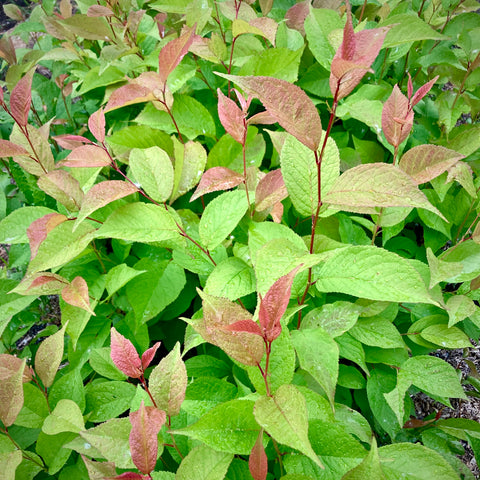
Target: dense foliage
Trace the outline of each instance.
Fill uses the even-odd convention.
[[[0,474],[3,479],[70,479],[238,480],[473,479],[459,458],[465,440],[480,457],[480,425],[468,419],[416,418],[411,396],[421,391],[447,407],[456,398],[479,394],[477,373],[466,378],[431,352],[469,347],[480,337],[480,206],[478,201],[480,158],[480,17],[476,0],[351,1],[233,0],[41,0],[27,17],[15,4],[4,5],[5,13],[19,23],[0,39],[2,86],[0,101],[0,244],[5,244],[0,280]],[[23,339],[33,326],[39,334],[31,342]],[[61,315],[51,315],[59,295]]]

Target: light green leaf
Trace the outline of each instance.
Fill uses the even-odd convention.
[[[449,262],[443,261],[436,257],[432,251],[430,247],[427,247],[426,254],[429,267],[430,271],[430,281],[429,288],[431,289],[441,281],[445,281],[453,276],[461,274],[463,270],[463,263],[459,262]]]
[[[36,206],[26,206],[15,210],[6,217],[0,221],[0,243],[10,244],[9,245],[25,243],[29,243],[26,231],[32,222],[50,213],[55,213],[55,211],[46,207]]]
[[[401,366],[397,376],[397,387],[389,393],[384,394],[385,398],[397,417],[399,424],[403,425],[404,410],[403,399],[408,388],[413,384],[418,388],[429,394],[442,398],[448,402],[448,398],[466,398],[465,393],[460,383],[459,378],[453,367],[438,357],[428,356],[418,356],[407,359]]]
[[[57,226],[49,232],[45,240],[40,244],[37,254],[30,262],[27,274],[31,274],[60,266],[70,261],[83,251],[94,237],[95,233],[95,229],[86,223],[80,225],[73,231],[74,222],[66,221]]]
[[[137,277],[129,282],[126,288],[127,297],[131,304],[135,313],[136,317],[140,323],[144,323],[157,315],[162,311],[178,297],[186,283],[186,279],[184,269],[172,262],[161,262],[148,258],[143,258],[134,266],[139,269],[145,271],[141,276]]]
[[[291,199],[297,211],[304,216],[310,216],[316,213],[318,201],[318,182],[317,167],[314,152],[291,135],[288,135],[283,146],[281,154],[281,170],[284,181]],[[338,149],[333,139],[329,138],[324,153],[321,170],[321,176],[322,198],[332,187],[339,174],[340,160]]]
[[[322,464],[317,455],[312,448],[308,436],[308,423],[306,403],[305,399],[301,393],[292,385],[282,385],[272,397],[261,397],[255,403],[254,414],[257,421],[276,441],[280,443],[296,449],[308,456],[317,466],[322,467]]]
[[[42,342],[35,355],[35,372],[40,378],[45,388],[47,388],[52,385],[63,356],[64,350],[64,337],[66,325],[48,337]]]
[[[0,453],[0,469],[2,472],[2,480],[15,480],[15,471],[22,461],[22,450],[15,450],[10,452]]]
[[[435,30],[418,16],[412,12],[412,14],[408,13],[389,16],[389,17],[378,25],[378,27],[383,27],[389,25],[393,25],[393,28],[388,32],[383,44],[383,48],[391,48],[410,42],[429,39],[436,40],[441,40],[446,38],[445,36]]]
[[[314,8],[310,8],[310,12],[305,20],[304,26],[309,48],[320,65],[327,70],[330,70],[330,65],[336,50],[335,46],[330,41],[330,36],[332,31],[343,28],[343,23],[337,11],[332,9],[322,8],[318,9]]]
[[[292,341],[302,369],[312,375],[326,393],[331,405],[332,409],[334,408],[334,398],[339,369],[338,365],[339,357],[339,349],[337,344],[329,334],[319,326],[315,329],[304,329],[291,332]]]
[[[370,163],[349,169],[340,176],[329,191],[323,198],[323,202],[335,208],[362,213],[372,213],[372,208],[379,207],[412,207],[423,208],[435,213],[445,220],[445,216],[429,202],[424,193],[420,191],[415,183],[408,175],[398,168],[390,164],[382,163]]]
[[[107,461],[114,462],[117,467],[127,469],[135,467],[131,458],[129,443],[129,436],[131,429],[131,424],[128,418],[113,418],[89,430],[80,432],[81,437],[88,442],[89,446],[93,447],[98,450]],[[85,452],[79,452],[89,455],[87,447]]]
[[[129,281],[145,272],[145,271],[138,270],[130,267],[125,264],[120,264],[110,269],[106,275],[106,283],[105,287],[108,293],[107,300],[117,291],[129,282]]]
[[[36,296],[25,296],[14,293],[9,293],[12,289],[18,285],[18,282],[10,279],[2,278],[0,281],[0,335],[2,334],[12,316],[23,310],[37,298]]]
[[[175,94],[171,112],[180,131],[183,135],[192,140],[201,135],[209,136],[214,138],[216,131],[213,119],[209,111],[197,100],[189,95],[181,94]],[[176,128],[167,112],[158,110],[149,103],[135,120],[137,123],[160,129],[169,134],[176,132]]]
[[[178,238],[179,232],[178,228],[172,215],[165,207],[138,202],[124,205],[113,212],[95,234],[95,238],[118,238],[123,240],[149,243]]]
[[[450,348],[455,349],[472,347],[472,344],[469,340],[468,336],[458,328],[454,326],[450,327],[444,324],[434,324],[436,325],[431,325],[422,330],[420,334],[424,339],[442,348]]]
[[[217,265],[209,276],[205,285],[205,293],[219,297],[223,297],[234,300],[254,292],[256,283],[255,276],[253,269],[242,260],[236,257],[229,257]]]
[[[107,137],[106,141],[116,153],[125,154],[133,148],[146,149],[152,147],[158,147],[165,151],[169,156],[173,156],[173,145],[171,137],[161,130],[143,125],[130,125],[113,133],[111,136]]]
[[[459,128],[463,128],[463,130],[453,138],[448,138],[448,146],[449,148],[466,156],[470,155],[480,148],[480,125],[470,124],[472,125],[465,125]]]
[[[223,480],[230,464],[233,459],[233,454],[219,452],[204,445],[200,445],[193,449],[189,453],[182,461],[177,471],[175,478],[177,480],[190,480],[194,478],[197,480]]]
[[[146,149],[133,148],[130,153],[129,164],[136,181],[140,184],[141,188],[152,198],[160,203],[166,201],[172,194],[174,173],[172,163],[167,153],[159,147],[154,146]]]
[[[334,251],[330,257],[325,262],[314,269],[315,286],[321,292],[339,292],[373,300],[400,302],[425,303],[438,304],[430,295],[420,275],[410,262],[396,254],[373,246],[352,246]]]
[[[301,329],[313,329],[317,327],[322,327],[330,336],[334,338],[339,336],[351,329],[355,324],[362,310],[361,306],[345,301],[338,301],[330,304],[326,304],[321,307],[316,308],[310,311],[304,318],[301,325]]]
[[[242,455],[249,455],[258,436],[260,429],[253,415],[253,410],[254,402],[249,400],[236,399],[219,405],[211,410],[203,416],[195,423],[180,430],[175,430],[171,433],[184,435],[200,441],[217,451]]]
[[[99,74],[100,68],[101,67],[97,66],[88,71],[83,80],[81,87],[76,94],[81,95],[89,91],[99,87],[103,87],[125,81],[125,75],[123,71],[116,67],[112,66],[109,67],[103,71],[102,75]]]
[[[461,243],[460,243],[442,253],[437,259],[448,264],[453,266],[451,274],[447,280],[450,283],[462,282],[472,280],[480,274],[480,244],[475,243],[473,240],[467,240]],[[458,264],[463,264],[463,268],[461,272],[457,274]]]
[[[101,347],[103,348],[98,348],[91,351],[89,359],[90,366],[92,367],[95,372],[104,377],[113,380],[126,380],[128,377],[116,367],[111,358],[111,351],[110,347]]]
[[[446,307],[449,317],[448,327],[452,327],[452,326],[468,317],[474,315],[478,308],[475,304],[472,299],[464,295],[454,295],[448,299],[446,303]]]
[[[395,480],[399,478],[407,478],[413,480],[459,480],[459,476],[445,458],[438,453],[418,443],[398,443],[381,447],[378,451],[382,469],[387,480]]]
[[[48,435],[55,435],[64,432],[69,432],[78,433],[85,428],[83,417],[79,407],[74,401],[67,399],[62,399],[57,404],[53,411],[45,420],[42,427],[43,432]]]
[[[245,191],[237,190],[223,193],[211,201],[206,207],[199,224],[199,232],[202,243],[205,247],[211,250],[218,246],[232,231],[240,221],[248,209],[248,205]]]
[[[49,414],[47,402],[45,396],[37,386],[35,386],[31,383],[26,383],[23,385],[24,397],[24,403],[22,409],[15,420],[15,425],[31,428],[41,428],[45,419]]]
[[[383,472],[378,453],[377,443],[376,442],[375,437],[373,437],[370,451],[360,465],[349,471],[346,475],[342,477],[342,480],[363,480],[367,479],[372,480],[385,480],[386,478]]]
[[[366,345],[375,346],[382,348],[407,348],[399,332],[392,322],[380,316],[374,316],[376,317],[371,317],[359,319],[356,324],[350,329],[349,333],[355,338]]]
[[[185,144],[181,144],[177,141],[174,142],[175,152],[174,184],[170,200],[171,203],[197,185],[201,178],[207,161],[207,155],[203,146],[197,142],[190,141]]]

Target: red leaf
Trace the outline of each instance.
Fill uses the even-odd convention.
[[[67,135],[61,135],[52,137],[62,148],[72,150],[76,148],[85,144],[94,144],[90,140],[82,136],[78,135],[71,135],[65,134]]]
[[[110,158],[103,148],[95,145],[84,145],[74,149],[66,158],[66,159],[58,163],[58,165],[72,167],[103,167],[111,165],[111,160]]]
[[[29,155],[29,152],[21,146],[7,140],[0,139],[0,157],[11,157],[19,155]]]
[[[274,206],[278,202],[289,196],[282,176],[281,169],[277,169],[266,174],[259,182],[256,189],[255,198],[255,204],[256,210],[261,211]]]
[[[267,476],[268,472],[268,460],[262,443],[263,437],[263,429],[261,429],[258,436],[255,444],[251,452],[249,459],[249,469],[252,476],[254,480],[265,480]]]
[[[165,45],[160,52],[159,57],[159,73],[162,83],[165,84],[169,75],[181,61],[188,51],[193,41],[194,37],[195,26],[189,28],[185,28],[182,34],[177,38],[172,40]]]
[[[190,200],[193,201],[203,195],[211,192],[225,190],[236,187],[237,186],[244,181],[244,177],[238,173],[225,167],[213,167],[205,171],[195,191]]]
[[[105,116],[102,107],[89,117],[88,123],[89,129],[98,142],[103,143],[105,139]]]
[[[127,339],[112,327],[111,330],[111,358],[115,365],[126,375],[133,378],[139,378],[142,376],[143,372],[140,358],[133,344]]]
[[[80,308],[86,311],[95,316],[95,314],[91,308],[90,303],[88,291],[88,286],[85,280],[82,277],[78,276],[72,280],[70,284],[64,287],[61,292],[61,295],[64,301],[69,304]]]
[[[262,336],[262,331],[257,323],[250,319],[246,319],[244,320],[240,320],[233,323],[224,327],[227,330],[238,332],[247,332]]]
[[[261,298],[259,313],[259,318],[260,324],[263,330],[263,337],[269,342],[273,341],[280,335],[282,327],[280,321],[289,303],[293,280],[300,267],[300,265],[286,275],[279,278],[270,288],[263,298]]]
[[[350,7],[347,3],[347,20],[344,29],[343,40],[332,61],[332,68],[329,82],[331,91],[335,98],[338,100],[345,97],[357,86],[376,58],[381,48],[386,35],[390,27],[385,27],[361,31],[354,34]],[[340,69],[339,66],[340,60],[346,61],[356,65],[358,68],[350,68],[345,70],[344,64]]]
[[[146,477],[141,474],[134,472],[125,472],[119,475],[109,477],[105,477],[106,479],[111,480],[143,480],[149,477]]]
[[[141,361],[142,367],[144,371],[147,369],[154,357],[161,343],[156,341],[155,345],[148,349],[142,354]]]
[[[259,99],[268,111],[282,127],[310,149],[317,150],[322,136],[322,128],[320,118],[315,105],[301,88],[284,80],[270,77],[250,76],[241,77],[226,75],[221,75],[234,82],[243,89],[246,93]]]
[[[29,239],[31,254],[31,261],[36,256],[39,247],[50,231],[60,224],[67,220],[67,216],[57,213],[50,213],[34,221],[27,229],[27,236]]]
[[[220,121],[225,129],[238,143],[243,144],[245,143],[246,131],[245,118],[244,114],[234,101],[224,95],[219,88],[217,89],[218,95],[218,113]]]
[[[30,109],[31,99],[31,88],[34,70],[32,69],[24,75],[12,90],[10,98],[10,107],[11,113],[17,123],[22,126],[26,126],[28,122],[28,114]]]
[[[418,89],[411,100],[411,107],[415,106],[430,90],[438,79],[439,78],[438,74],[436,77]]]
[[[392,93],[383,106],[382,115],[382,130],[388,142],[395,147],[398,147],[408,136],[413,125],[413,120],[414,114],[410,107],[408,99],[401,92],[396,84],[393,89]]]
[[[166,416],[165,412],[154,407],[145,407],[143,400],[140,407],[136,412],[131,412],[129,417],[132,425],[132,429],[129,438],[132,460],[139,471],[146,475],[154,470],[157,458],[158,450],[158,434],[166,420]]]

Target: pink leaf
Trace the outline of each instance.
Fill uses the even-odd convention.
[[[68,281],[59,275],[48,272],[38,272],[30,276],[25,277],[10,293],[18,293],[24,295],[50,295],[59,294],[66,284],[68,284]]]
[[[411,100],[411,107],[415,106],[430,90],[438,79],[439,78],[438,74],[436,77],[418,89]]]
[[[217,89],[218,95],[218,113],[220,121],[225,129],[238,143],[243,144],[245,143],[246,132],[245,115],[235,102],[223,94],[220,89]]]
[[[160,52],[159,57],[159,73],[162,83],[166,84],[167,79],[170,74],[181,61],[188,51],[193,41],[195,29],[195,26],[189,28],[185,28],[182,34],[177,38],[172,40],[165,45]]]
[[[282,176],[281,169],[277,169],[269,172],[260,180],[257,186],[255,196],[255,204],[256,210],[261,211],[274,206],[278,202],[288,197],[288,193]]]
[[[341,58],[347,60],[351,60],[354,58],[356,49],[356,43],[355,34],[353,28],[351,9],[349,4],[347,1],[347,20],[344,29],[343,41],[341,47]]]
[[[270,77],[250,76],[241,77],[226,75],[221,75],[233,81],[250,95],[259,99],[264,105],[267,110],[285,130],[309,148],[317,151],[322,135],[322,128],[320,118],[315,105],[301,88],[284,80]]]
[[[136,412],[131,412],[129,417],[132,425],[132,429],[129,437],[129,441],[132,459],[135,465],[143,474],[147,475],[154,470],[157,458],[158,450],[158,434],[166,420],[166,416],[165,412],[154,407],[145,407],[143,400],[140,407]]]
[[[21,360],[10,360],[6,357],[16,358],[14,357],[2,355],[0,366],[0,419],[5,427],[10,427],[15,421],[23,406],[24,400],[22,380],[25,369],[25,359]]]
[[[247,332],[252,333],[256,335],[262,336],[262,331],[257,323],[250,319],[243,320],[236,321],[236,322],[225,327],[225,329],[232,331],[239,332]]]
[[[273,124],[277,122],[276,118],[273,116],[267,111],[263,111],[256,114],[250,117],[247,122],[247,125],[253,125],[258,124],[265,125],[269,125]]]
[[[382,130],[388,142],[395,147],[398,147],[408,136],[413,125],[413,120],[414,114],[409,105],[408,99],[401,92],[396,84],[393,89],[392,93],[383,106],[382,115]]]
[[[112,327],[111,330],[111,358],[115,365],[126,375],[133,378],[140,378],[143,374],[143,372],[140,358],[133,344],[127,339]]]
[[[263,332],[264,338],[269,342],[273,341],[280,335],[282,327],[280,321],[289,303],[293,280],[300,267],[300,265],[286,275],[279,278],[270,288],[263,298],[261,298],[259,312],[259,319]]]
[[[74,229],[86,218],[92,213],[98,209],[114,201],[132,194],[138,191],[138,188],[134,185],[125,181],[119,180],[108,180],[94,185],[85,195],[76,222]]]
[[[281,223],[283,215],[284,207],[282,203],[278,201],[273,207],[270,213],[274,222],[277,223]]]
[[[413,85],[410,73],[408,73],[408,81],[407,88],[408,98],[410,102],[413,94]]]
[[[17,123],[24,127],[28,124],[28,114],[30,109],[31,99],[31,88],[34,71],[33,68],[23,76],[12,90],[10,98],[10,107],[11,113]]]
[[[42,189],[46,193],[54,198],[66,207],[69,211],[78,211],[80,208],[84,194],[77,179],[73,177],[70,173],[64,170],[57,169],[40,176],[37,183],[38,187]]]
[[[161,343],[160,342],[156,342],[153,346],[145,351],[142,355],[141,359],[142,369],[145,371],[148,367],[153,359]]]
[[[225,167],[212,167],[204,173],[195,191],[190,200],[193,201],[203,195],[211,192],[225,190],[236,187],[237,186],[244,181],[244,177],[238,173]]]
[[[412,177],[417,185],[427,182],[435,178],[453,166],[465,156],[454,151],[441,146],[431,145],[419,145],[407,151],[402,157],[398,165],[403,171]]]
[[[0,382],[5,379],[9,377],[19,371],[19,369],[23,363],[23,360],[15,356],[8,354],[0,354]],[[29,383],[32,379],[32,371],[30,366],[25,365],[22,377],[22,383]]]
[[[258,436],[255,444],[251,452],[249,459],[249,469],[252,476],[254,480],[265,480],[267,476],[268,472],[268,460],[262,443],[263,439],[263,429],[261,429]]]
[[[14,44],[11,36],[3,35],[0,41],[0,57],[5,59],[9,65],[14,65],[17,63],[16,52]],[[2,97],[3,100],[3,94]]]
[[[146,477],[141,474],[134,472],[125,472],[123,473],[115,476],[105,477],[106,479],[111,480],[144,480],[150,477]]]
[[[66,159],[58,163],[58,165],[72,167],[103,167],[111,165],[111,159],[103,148],[95,145],[84,145],[74,149],[66,158]]]
[[[72,280],[70,284],[64,287],[61,292],[61,295],[64,301],[69,304],[80,308],[86,311],[95,316],[95,314],[91,308],[90,303],[88,291],[88,286],[85,280],[82,277],[78,276]]]
[[[304,37],[305,33],[304,26],[305,20],[308,15],[310,11],[310,1],[304,1],[294,5],[287,11],[285,15],[286,25],[290,28],[299,31]]]
[[[114,16],[114,12],[109,8],[104,6],[98,5],[92,5],[88,8],[87,12],[87,16],[92,17],[105,17]]]
[[[85,144],[94,144],[90,140],[82,136],[76,135],[71,135],[65,134],[67,135],[61,135],[52,137],[62,148],[72,150],[76,148]]]
[[[252,26],[261,30],[264,35],[274,47],[275,45],[276,35],[279,24],[271,18],[263,16],[265,17],[260,17],[252,19],[248,23]]]
[[[50,213],[34,221],[27,229],[27,236],[29,239],[31,254],[31,261],[36,256],[39,247],[50,231],[54,229],[58,225],[66,221],[67,217],[64,215],[56,213]]]
[[[0,157],[11,157],[19,155],[29,155],[29,152],[21,146],[7,140],[0,139]]]
[[[112,93],[106,106],[105,107],[105,111],[110,111],[127,105],[149,101],[155,98],[152,92],[145,87],[134,83],[130,83],[119,88]]]
[[[88,123],[89,129],[98,142],[103,143],[105,139],[105,116],[102,107],[89,117]]]

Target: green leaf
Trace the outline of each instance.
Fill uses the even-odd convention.
[[[119,208],[112,213],[98,230],[95,234],[95,238],[117,238],[129,241],[150,243],[178,238],[179,232],[178,228],[173,217],[165,207],[138,202],[124,205]]]
[[[334,251],[327,261],[314,269],[315,286],[321,292],[339,292],[373,300],[387,301],[438,304],[435,300],[431,297],[420,275],[410,262],[394,253],[372,246],[352,246]]]
[[[125,264],[116,265],[116,266],[109,270],[106,276],[106,283],[105,287],[108,293],[107,300],[117,291],[129,282],[129,281],[145,272],[128,266]]]
[[[100,76],[100,67],[97,66],[88,71],[83,80],[81,87],[77,93],[81,95],[90,91],[96,88],[103,87],[125,81],[125,75],[123,71],[116,67],[111,66],[104,70]]]
[[[343,28],[343,23],[336,10],[324,8],[310,8],[310,11],[305,20],[304,26],[309,48],[320,65],[327,70],[330,70],[330,65],[336,50],[335,46],[332,43],[332,35],[335,31]]]
[[[88,421],[97,422],[102,422],[111,419],[120,415],[130,408],[131,402],[135,395],[136,391],[135,386],[126,382],[116,381],[104,381],[106,382],[97,383],[90,386],[86,393],[86,410],[89,414]]]
[[[312,448],[308,436],[308,423],[306,403],[305,399],[301,393],[292,385],[282,385],[272,397],[261,397],[255,403],[254,414],[257,421],[276,441],[280,443],[296,449],[308,456],[317,466],[322,467],[322,464],[317,455]]]
[[[442,348],[450,348],[454,349],[463,348],[470,348],[472,345],[467,335],[458,328],[456,327],[450,327],[444,324],[434,324],[436,325],[431,325],[422,330],[420,334],[426,340]]]
[[[463,270],[463,264],[459,262],[449,262],[443,261],[436,257],[432,251],[430,247],[427,247],[426,254],[430,271],[430,281],[429,288],[431,289],[440,282],[448,279],[454,276],[461,274]]]
[[[318,184],[317,167],[314,152],[291,135],[288,135],[283,146],[281,154],[281,169],[283,178],[291,199],[297,211],[304,216],[310,216],[316,213],[318,201]],[[339,151],[333,139],[329,138],[324,152],[321,169],[321,179],[322,197],[329,191],[339,175],[340,163]]]
[[[188,380],[185,364],[181,357],[180,344],[178,341],[174,348],[160,362],[152,371],[149,378],[149,386],[150,392],[155,400],[156,406],[159,410],[164,410],[169,417],[178,415],[185,396]]]
[[[212,117],[209,111],[197,100],[190,96],[182,94],[175,94],[171,112],[175,120],[181,133],[191,140],[201,135],[203,135],[215,138],[216,128]],[[176,132],[175,126],[167,112],[157,110],[153,105],[148,104],[135,120],[137,123],[160,129],[169,134]]]
[[[53,411],[45,420],[42,427],[43,432],[48,435],[55,435],[64,432],[69,432],[78,433],[85,428],[83,417],[79,407],[74,401],[67,399],[62,399],[57,404]]]
[[[48,467],[48,474],[53,475],[62,469],[62,468],[66,463],[72,452],[71,450],[65,447],[65,444],[77,436],[77,434],[69,432],[65,432],[54,435],[48,435],[43,432],[40,432],[36,444],[36,451],[40,456]]]
[[[466,156],[470,155],[480,148],[480,126],[475,124],[471,125],[465,125],[463,130],[458,134],[454,137],[448,139],[448,146],[449,148]]]
[[[236,190],[223,193],[211,201],[207,206],[201,218],[199,226],[199,232],[202,243],[207,249],[212,250],[220,244],[232,231],[240,221],[248,209],[248,205],[245,191]]]
[[[339,350],[338,346],[331,336],[324,330],[320,326],[315,329],[304,329],[291,332],[292,341],[300,363],[301,368],[313,376],[325,392],[330,402],[332,409],[334,408],[334,398],[339,369],[338,365],[339,357]]]
[[[417,356],[410,358],[401,365],[397,378],[397,385],[395,389],[388,393],[384,394],[385,398],[397,417],[399,424],[402,425],[404,413],[403,399],[407,390],[412,384],[426,393],[443,399],[443,403],[448,404],[448,398],[467,398],[461,385],[457,374],[452,366],[439,358],[430,356]]]
[[[389,25],[393,25],[393,28],[388,32],[383,44],[383,48],[392,48],[407,43],[422,40],[432,39],[433,40],[442,40],[446,38],[445,36],[435,30],[428,24],[415,14],[406,14],[391,15],[377,26],[382,27]]]
[[[127,376],[116,367],[111,358],[111,349],[108,347],[103,347],[101,348],[93,349],[90,354],[89,362],[94,371],[100,375],[106,378],[113,380],[126,380]]]
[[[107,461],[115,462],[116,467],[127,469],[135,467],[131,458],[129,443],[129,436],[131,429],[131,424],[128,418],[114,418],[86,431],[79,432],[84,441],[82,443],[88,442],[88,446],[85,450],[80,452],[89,455],[88,451],[90,446],[98,450]]]
[[[18,282],[10,279],[2,278],[0,281],[0,336],[3,332],[12,316],[21,311],[33,302],[38,297],[34,296],[25,296],[14,293],[9,293],[12,289],[18,285]]]
[[[446,220],[439,210],[430,203],[424,193],[420,191],[410,176],[391,164],[379,163],[371,163],[352,168],[343,173],[336,181],[327,194],[323,198],[324,203],[329,204],[331,207],[361,213],[372,213],[372,207],[410,207],[423,208],[439,215],[442,219]]]
[[[437,259],[453,266],[451,274],[446,280],[450,283],[462,282],[472,280],[480,274],[480,245],[471,240],[467,240],[442,253]],[[458,274],[458,268],[459,264],[463,264],[463,270]]]
[[[0,221],[0,243],[3,243],[11,245],[16,244],[29,243],[27,235],[27,229],[32,222],[50,213],[55,213],[55,211],[45,207],[39,206],[26,206],[15,210],[6,217]]]
[[[133,148],[130,154],[129,164],[136,181],[140,184],[141,188],[152,198],[158,202],[164,202],[170,197],[173,187],[173,177],[174,175],[172,163],[166,152],[158,147],[154,146],[146,149]]]
[[[260,428],[253,415],[253,410],[254,402],[250,400],[237,399],[229,401],[215,407],[203,416],[195,423],[180,430],[173,430],[174,434],[186,435],[191,438],[198,440],[217,451],[242,455],[249,455],[257,438]]]
[[[256,283],[255,276],[253,269],[242,260],[236,257],[229,257],[217,265],[209,276],[205,285],[205,293],[219,297],[223,297],[234,300],[254,292]]]
[[[392,322],[384,318],[380,316],[359,319],[356,324],[350,329],[349,333],[355,338],[366,345],[375,346],[383,348],[407,348],[399,332]]]
[[[65,324],[62,328],[52,335],[51,335],[43,341],[37,351],[35,358],[35,371],[43,383],[44,387],[48,388],[52,385],[63,356],[64,350],[64,337],[66,325]]]
[[[85,408],[85,390],[82,377],[78,369],[72,371],[67,373],[55,381],[49,392],[49,403],[51,408],[54,408],[59,401],[63,399],[70,399],[78,404],[82,412]]]
[[[386,478],[383,472],[378,453],[377,443],[376,442],[375,437],[373,437],[370,450],[365,458],[360,465],[356,467],[343,476],[341,480],[362,480],[366,479],[375,480],[385,480]]]
[[[193,449],[189,453],[182,461],[177,471],[175,478],[177,480],[190,480],[194,478],[197,480],[223,480],[230,464],[233,459],[233,454],[219,452],[204,445],[200,445]]]
[[[28,269],[28,274],[32,274],[38,272],[61,266],[74,258],[83,251],[94,237],[95,229],[86,223],[82,224],[73,232],[74,222],[68,221],[61,223],[48,233],[47,237],[42,242],[39,247],[36,255],[30,262]]]
[[[464,295],[454,295],[447,300],[446,305],[447,310],[449,317],[448,327],[450,327],[470,316],[474,315],[477,312],[478,308],[475,304],[472,299]]]
[[[430,480],[434,478],[437,480],[458,480],[459,476],[445,459],[438,453],[418,443],[398,443],[381,447],[378,451],[381,463],[382,469],[387,480],[392,480],[400,478],[408,478],[414,480]]]
[[[157,315],[176,299],[184,288],[186,282],[186,278],[184,270],[173,262],[161,262],[148,258],[142,258],[134,267],[146,272],[135,278],[129,282],[126,288],[127,296],[140,323],[144,323]]]
[[[83,14],[78,14],[78,13],[68,18],[62,19],[59,22],[72,33],[85,39],[94,40],[105,40],[112,37],[112,33],[105,19],[101,17],[93,17]]]
[[[24,403],[21,411],[15,420],[15,425],[31,428],[41,428],[45,419],[49,414],[46,398],[39,388],[30,383],[26,383],[23,385],[24,397]]]
[[[207,155],[205,150],[200,143],[190,141],[185,144],[181,144],[178,142],[174,142],[175,152],[175,167],[173,191],[171,195],[170,202],[171,203],[197,185],[203,173],[207,160]]]

